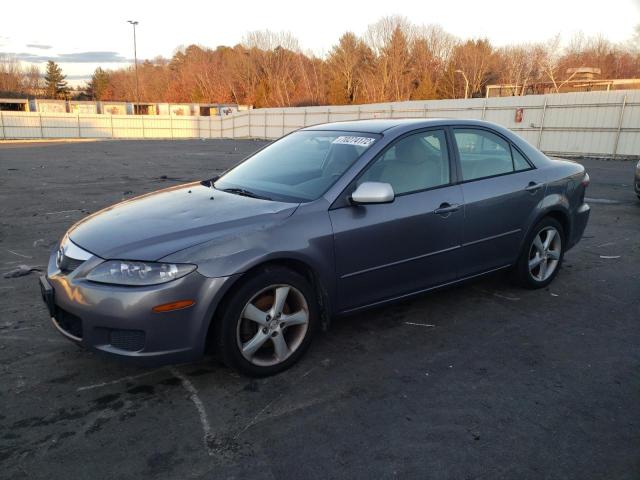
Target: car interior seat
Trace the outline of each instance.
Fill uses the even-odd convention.
[[[396,193],[400,193],[421,190],[442,184],[443,170],[443,164],[441,155],[430,152],[420,137],[409,137],[396,144],[395,159],[387,162],[380,173],[378,181],[390,183]]]

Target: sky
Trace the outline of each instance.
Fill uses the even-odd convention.
[[[50,58],[59,63],[71,84],[82,83],[97,67],[120,68],[133,58],[133,31],[127,20],[138,20],[137,33],[138,60],[160,56],[170,57],[177,47],[195,44],[211,47],[238,44],[247,32],[257,30],[288,31],[298,38],[301,48],[320,56],[326,55],[344,31],[352,31],[361,36],[369,25],[384,16],[398,14],[406,17],[414,24],[439,24],[447,31],[462,38],[487,37],[497,46],[513,43],[543,41],[559,33],[565,41],[580,30],[586,35],[601,35],[614,42],[625,42],[633,36],[635,26],[640,24],[640,0],[536,0],[532,2],[488,0],[322,0],[318,2],[304,2],[300,0],[210,0],[206,1],[184,0],[170,2],[140,0],[97,2],[69,0],[52,9],[50,1],[31,0],[26,11],[24,4],[16,0],[3,0],[0,18],[0,54],[12,54],[23,60],[41,66]]]

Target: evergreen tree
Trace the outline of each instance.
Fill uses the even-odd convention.
[[[110,78],[109,74],[101,68],[99,66],[94,72],[88,84],[87,94],[94,100],[102,100],[109,86]]]
[[[49,98],[65,98],[69,91],[66,80],[66,76],[62,73],[62,69],[53,61],[48,61],[46,69],[45,80],[45,85],[46,93]]]

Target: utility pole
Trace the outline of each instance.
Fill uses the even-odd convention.
[[[469,98],[468,97],[469,91],[469,82],[467,77],[463,70],[458,69],[454,71],[457,73],[461,73],[464,78],[465,82],[465,99]]]
[[[132,24],[133,28],[134,50],[134,66],[135,70],[136,90],[136,105],[134,108],[134,116],[137,112],[136,111],[137,108],[139,110],[140,97],[139,96],[139,87],[138,74],[137,55],[136,32],[136,27],[139,23],[138,21],[128,20],[128,23]]]

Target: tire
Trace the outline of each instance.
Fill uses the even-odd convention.
[[[544,288],[551,283],[560,270],[563,259],[566,242],[565,235],[562,225],[552,217],[545,217],[533,228],[527,237],[515,269],[516,281],[525,288],[534,289]],[[551,239],[546,236],[551,234]]]
[[[252,274],[243,281],[229,299],[222,304],[221,314],[216,317],[216,339],[217,353],[226,365],[244,374],[255,377],[262,377],[276,374],[289,368],[299,360],[308,347],[317,331],[319,324],[319,307],[313,287],[302,275],[281,266],[269,266]]]

